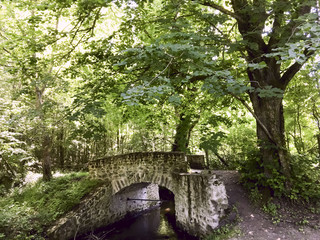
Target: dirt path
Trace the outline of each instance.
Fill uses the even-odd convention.
[[[225,184],[229,200],[229,204],[236,206],[241,220],[237,227],[239,228],[241,232],[240,236],[230,238],[230,240],[320,240],[320,229],[316,229],[306,226],[302,226],[285,221],[275,224],[273,224],[269,216],[263,212],[258,208],[253,206],[248,198],[248,194],[239,183],[239,174],[235,171],[215,171],[215,173],[221,177]],[[318,215],[316,220],[319,219],[319,223],[318,228],[320,228],[320,216]]]

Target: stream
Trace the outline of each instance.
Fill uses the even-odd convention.
[[[140,215],[122,220],[111,227],[103,228],[96,232],[90,234],[85,237],[81,238],[81,240],[126,240],[158,240],[162,239],[177,240],[196,240],[197,238],[193,237],[182,231],[177,228],[175,222],[174,203],[171,201],[166,201],[161,204],[161,206],[147,211]]]

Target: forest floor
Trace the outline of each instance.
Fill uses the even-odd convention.
[[[237,218],[239,219],[234,227],[233,231],[236,232],[228,240],[320,240],[320,218],[319,209],[310,208],[310,206],[300,204],[299,206],[286,202],[277,202],[270,206],[277,206],[271,215],[262,210],[261,205],[260,207],[249,198],[249,193],[239,184],[239,175],[237,171],[215,171],[216,174],[221,177],[225,184],[228,196],[230,206],[235,206],[238,213],[231,213],[227,219],[231,220],[231,221]]]

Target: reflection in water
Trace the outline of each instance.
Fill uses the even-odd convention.
[[[162,239],[177,240],[192,240],[197,239],[180,231],[176,228],[175,223],[174,202],[163,202],[160,208],[156,208],[136,217],[129,220],[125,220],[120,222],[112,229],[103,230],[83,239],[116,240],[158,240]]]
[[[175,219],[174,206],[173,202],[165,202],[160,206],[162,207],[158,209],[160,213],[160,222],[157,230],[158,238],[159,239],[179,239],[176,232],[174,231],[175,223]]]

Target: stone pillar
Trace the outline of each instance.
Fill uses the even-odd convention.
[[[220,218],[224,215],[224,211],[228,206],[228,202],[224,184],[217,179],[215,175],[208,174],[202,173],[204,174],[180,174],[178,182],[177,190],[175,194],[176,220],[179,227],[194,236],[202,237],[208,234],[219,225]]]

